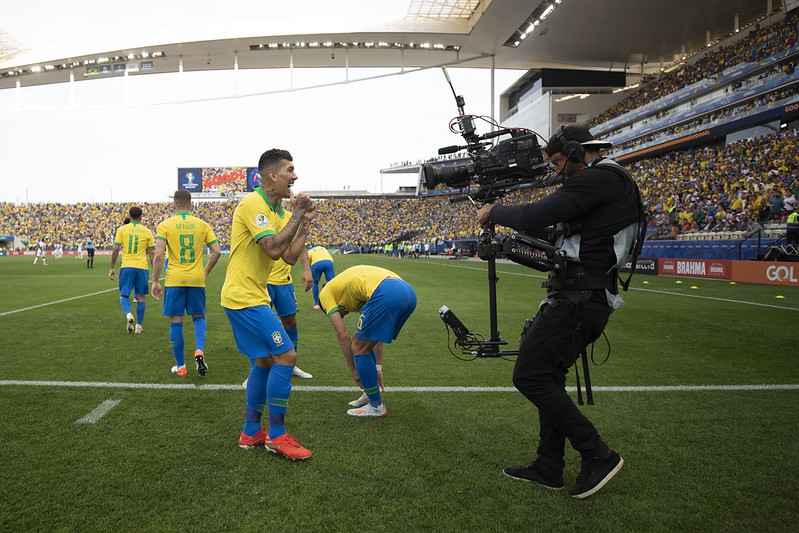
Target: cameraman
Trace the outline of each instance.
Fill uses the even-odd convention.
[[[565,438],[582,454],[581,470],[569,494],[577,498],[588,497],[604,486],[621,468],[624,460],[606,445],[591,422],[582,414],[565,390],[566,374],[584,348],[602,334],[612,310],[624,304],[617,290],[617,269],[626,261],[642,212],[640,193],[630,174],[614,161],[601,156],[599,150],[611,145],[595,139],[585,125],[561,127],[550,139],[545,150],[556,172],[564,181],[560,188],[540,201],[520,206],[485,205],[476,213],[480,224],[498,224],[538,237],[549,238],[566,254],[568,266],[564,274],[551,273],[546,283],[547,295],[534,318],[525,325],[513,374],[513,385],[538,408],[540,431],[537,458],[528,465],[504,469],[505,474],[516,479],[536,482],[550,489],[562,489],[563,479]],[[556,225],[554,236],[550,231]]]

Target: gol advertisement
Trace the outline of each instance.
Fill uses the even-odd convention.
[[[799,287],[799,262],[776,262],[754,261],[732,261],[732,280],[738,282],[743,282],[779,285]]]

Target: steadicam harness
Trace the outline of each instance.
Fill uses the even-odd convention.
[[[626,280],[622,280],[618,273],[619,264],[606,273],[598,275],[590,275],[581,264],[569,263],[565,269],[550,275],[548,280],[541,286],[553,291],[568,290],[585,290],[606,289],[612,294],[618,294],[617,279],[620,283],[624,292],[628,290],[645,237],[647,223],[641,193],[631,175],[616,162],[603,157],[599,157],[589,163],[589,167],[601,166],[603,169],[611,171],[622,180],[626,193],[634,192],[636,199],[636,231],[624,256],[631,259],[631,270]],[[579,223],[567,225],[565,231],[572,233],[579,233],[580,227]]]
[[[510,235],[502,244],[502,253],[512,261],[540,271],[550,272],[549,279],[541,285],[551,291],[607,289],[611,294],[618,294],[617,278],[623,290],[627,292],[644,241],[646,229],[646,219],[641,194],[633,179],[625,169],[613,161],[599,158],[591,162],[589,166],[600,165],[623,180],[627,193],[634,191],[636,195],[636,215],[637,231],[626,254],[632,260],[630,273],[625,281],[618,276],[618,268],[613,268],[610,272],[598,275],[590,275],[581,264],[568,262],[566,252],[548,241],[517,233]],[[552,241],[557,241],[561,237],[579,233],[580,227],[579,223],[560,226]],[[579,155],[575,146],[569,146],[569,155],[575,157]],[[566,144],[582,147],[575,141],[562,141]]]

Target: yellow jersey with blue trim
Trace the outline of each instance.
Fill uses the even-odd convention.
[[[353,312],[360,311],[382,281],[388,278],[394,278],[401,279],[397,274],[384,268],[368,265],[359,265],[348,268],[327,283],[319,295],[320,306],[328,316],[337,311]]]
[[[293,281],[291,275],[292,266],[281,259],[275,260],[275,262],[268,278],[267,283],[271,285],[284,285],[291,284]],[[276,232],[278,232],[283,229],[290,219],[292,214],[290,211],[283,209],[284,214],[279,220],[280,225]]]
[[[226,270],[226,275],[221,294],[221,306],[230,309],[240,309],[271,304],[266,285],[275,262],[267,255],[258,242],[261,238],[278,233],[291,216],[279,204],[275,207],[270,205],[264,191],[257,186],[254,191],[244,197],[234,211],[230,239],[230,254]]]
[[[114,241],[114,245],[120,246],[122,253],[122,260],[120,268],[135,268],[148,270],[149,266],[147,256],[147,250],[154,249],[154,241],[152,231],[145,226],[138,222],[133,221],[128,224],[123,225],[117,230]]]
[[[166,272],[165,286],[205,287],[205,275],[203,265],[203,247],[217,242],[217,237],[207,222],[186,212],[178,212],[158,225],[156,232],[156,239],[166,241],[168,265]]]
[[[308,255],[310,264],[312,265],[317,262],[323,260],[327,260],[334,261],[332,256],[325,247],[321,246],[315,246],[308,250]]]

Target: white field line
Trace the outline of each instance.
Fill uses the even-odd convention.
[[[45,303],[29,307],[0,313],[0,317],[17,313],[31,310],[52,305],[89,297],[113,291],[119,291],[118,286],[110,289],[73,297]]]
[[[120,403],[120,400],[106,400],[88,414],[74,423],[79,424],[93,424],[98,421],[114,407]]]
[[[774,305],[705,296],[650,289],[632,287],[630,290],[641,291],[683,297],[695,298],[762,307],[772,308],[793,311],[799,311],[799,308]],[[26,311],[57,304],[98,295],[104,293],[118,290],[117,287],[101,291],[59,300],[28,307],[0,313],[0,317]],[[443,261],[431,261],[427,264],[442,264],[450,268],[459,268],[478,271],[484,271],[484,269],[460,264],[453,264]],[[531,277],[544,279],[548,276],[522,272],[499,272],[498,270],[497,274],[526,277]]]
[[[751,302],[692,294],[688,294],[680,292],[631,287],[630,290],[662,294],[673,296],[719,301],[729,303],[739,304],[793,311],[799,311],[799,308]],[[497,271],[497,275],[506,275],[546,279],[547,276],[539,274],[534,274],[523,272],[503,272]],[[483,271],[484,269],[461,264],[451,264],[443,261],[439,262],[430,261],[430,264],[443,264],[449,268],[459,268],[463,269]],[[697,281],[721,281],[719,280],[701,279]]]
[[[218,384],[197,385],[193,384],[124,383],[105,382],[57,381],[0,380],[0,386],[25,386],[130,389],[181,390],[231,390],[245,392],[241,384],[228,385]],[[600,386],[592,387],[593,391],[623,392],[720,391],[786,390],[799,390],[799,384],[743,384],[741,385],[685,385],[663,386]],[[481,387],[447,386],[417,387],[387,387],[386,392],[408,392],[457,393],[496,392],[501,393],[516,392],[515,387]],[[291,391],[308,392],[361,392],[353,386],[293,386]],[[576,391],[576,387],[566,387],[570,391]]]

